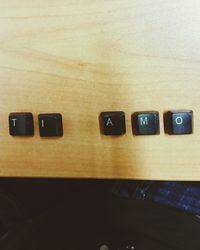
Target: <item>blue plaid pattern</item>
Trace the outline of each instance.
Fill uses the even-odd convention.
[[[200,183],[182,182],[172,182],[164,181],[166,182],[146,181],[117,181],[114,186],[112,191],[116,194],[123,197],[134,199],[143,200],[147,199],[165,206],[173,207],[174,208],[183,210],[183,211],[197,215],[200,215]]]

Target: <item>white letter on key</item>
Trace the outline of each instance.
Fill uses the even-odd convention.
[[[148,117],[141,117],[140,120],[141,126],[148,125]]]
[[[177,125],[182,125],[183,123],[183,118],[179,116],[178,118],[177,116],[175,121]]]
[[[12,119],[13,123],[13,126],[16,127],[16,123],[17,119]]]
[[[108,118],[106,125],[107,126],[112,125],[110,126],[114,126],[113,122],[112,122],[111,118]]]

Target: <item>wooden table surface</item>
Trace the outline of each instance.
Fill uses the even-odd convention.
[[[100,0],[41,0],[0,0],[0,176],[61,177],[151,179],[164,180],[200,180],[200,4],[199,0]],[[163,132],[163,112],[175,109],[190,109],[194,111],[194,135],[168,136]],[[160,112],[161,124],[161,134],[154,136],[133,136],[131,129],[131,114],[136,111],[155,110]],[[119,138],[100,135],[98,117],[101,111],[124,111],[126,115],[127,134]],[[35,120],[35,136],[31,138],[13,138],[8,133],[8,116],[10,112],[33,112]],[[62,113],[64,122],[64,137],[57,139],[40,139],[38,131],[37,114],[52,112]]]

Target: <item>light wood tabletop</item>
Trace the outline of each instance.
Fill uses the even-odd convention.
[[[200,14],[200,0],[109,0],[56,0],[0,0],[0,176],[48,177],[109,178],[172,180],[200,180]],[[190,135],[166,135],[163,126],[163,113],[169,110],[178,110],[181,109],[194,110],[194,133]],[[137,111],[149,111],[154,110],[160,112],[160,135],[142,136],[133,135],[131,125],[131,114]],[[118,137],[100,135],[98,116],[103,111],[124,111],[126,115],[126,134]],[[10,112],[30,112],[34,114],[35,130],[35,137],[13,137],[9,135],[8,117]],[[63,117],[64,137],[40,139],[37,116],[42,113],[61,113]]]

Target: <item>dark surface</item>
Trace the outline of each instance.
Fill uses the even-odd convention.
[[[39,122],[39,126],[40,136],[43,137],[59,137],[63,136],[63,130],[62,115],[60,114],[40,114],[38,117]]]
[[[11,113],[9,116],[9,127],[10,135],[15,136],[33,136],[34,134],[34,124],[33,117],[32,113]]]
[[[191,134],[193,133],[193,112],[191,111],[169,111],[164,115],[165,125],[165,132],[171,135]]]
[[[126,133],[125,117],[125,113],[121,111],[116,111],[114,112],[103,112],[101,113],[99,118],[100,120],[100,125],[101,133],[105,135],[122,135]]]
[[[155,111],[145,111],[143,112],[136,112],[133,114],[132,115],[132,124],[133,134],[138,135],[150,135],[159,134],[160,132],[159,117],[159,113]]]
[[[2,235],[0,242],[0,250],[49,250],[95,250],[104,244],[108,245],[111,250],[124,250],[123,247],[128,244],[135,243],[135,250],[200,250],[200,239],[199,235],[200,227],[200,221],[192,215],[181,212],[179,210],[163,207],[151,202],[126,199],[122,199],[112,195],[107,191],[113,183],[108,181],[56,180],[41,180],[4,180],[0,181],[0,187],[4,194],[8,194],[12,202],[8,202],[2,199],[2,204],[12,204],[12,209],[6,209],[7,218],[4,222],[8,233]]]

